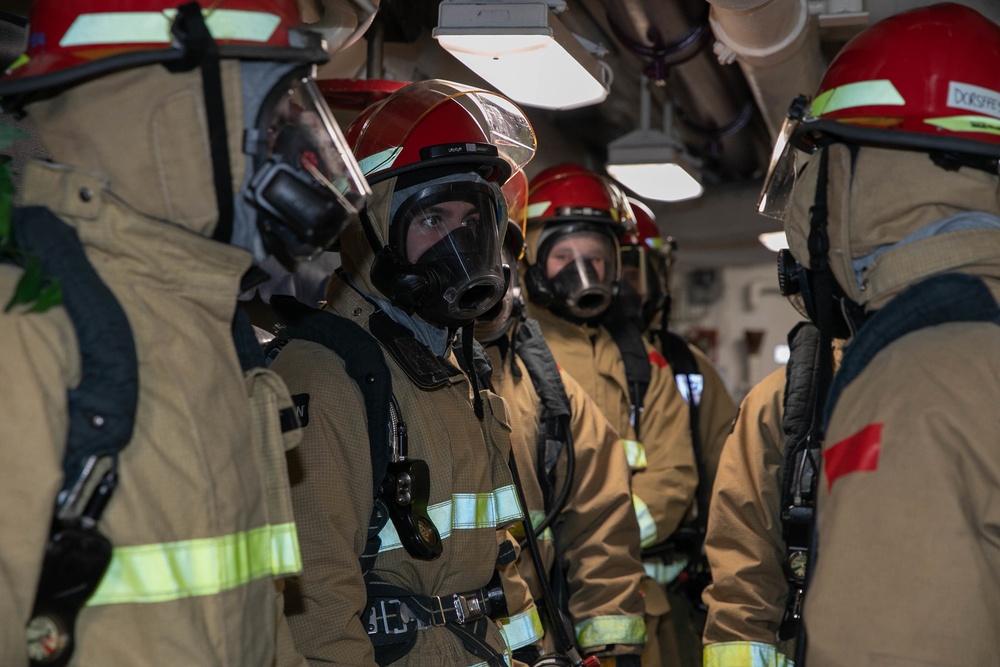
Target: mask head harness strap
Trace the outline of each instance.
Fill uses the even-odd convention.
[[[207,27],[199,3],[190,2],[180,6],[170,32],[182,49],[182,55],[179,61],[167,64],[168,70],[175,72],[188,71],[198,66],[201,70],[202,86],[206,110],[214,186],[219,217],[212,239],[229,244],[232,235],[233,223],[233,181],[228,149],[227,132],[221,80],[220,58],[218,46]]]

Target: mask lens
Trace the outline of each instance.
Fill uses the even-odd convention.
[[[573,316],[588,319],[600,315],[610,305],[613,286],[619,275],[617,244],[603,233],[585,230],[569,230],[551,239],[542,250],[541,254],[546,276],[553,284],[556,292],[561,295],[565,306]]]

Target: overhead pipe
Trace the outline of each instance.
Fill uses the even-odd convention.
[[[378,11],[380,0],[296,0],[304,23],[312,30],[320,33],[326,41],[328,52],[333,53],[345,49],[362,37],[373,21]]]
[[[710,5],[709,24],[721,47],[716,50],[723,63],[736,59],[765,118],[772,139],[776,138],[791,102],[798,94],[813,94],[819,85],[824,69],[817,23],[809,14],[807,0],[706,0]]]
[[[704,159],[706,167],[724,177],[740,179],[759,175],[767,164],[770,148],[767,129],[756,109],[756,103],[740,72],[720,64],[710,49],[713,37],[707,22],[708,7],[704,0],[600,0],[616,38],[622,45],[646,60],[646,76],[663,87],[675,106],[680,123],[676,127],[691,151]]]

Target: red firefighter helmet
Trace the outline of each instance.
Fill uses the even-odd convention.
[[[944,3],[897,14],[882,20],[849,41],[830,64],[812,101],[802,96],[794,102],[777,141],[758,207],[761,213],[782,219],[798,169],[791,146],[809,153],[832,140],[934,152],[995,172],[1000,152],[1000,27],[969,7],[952,3]]]
[[[186,55],[171,32],[181,0],[35,0],[32,7],[27,50],[11,67],[0,81],[0,91],[5,107],[17,106],[22,96],[46,90],[63,88],[113,71],[157,63],[180,62]],[[313,63],[325,62],[329,57],[318,34],[300,30],[301,20],[295,0],[216,0],[201,11],[223,58],[251,59]]]
[[[876,24],[849,42],[829,65],[806,118],[832,122],[823,124],[823,131],[853,138],[932,149],[964,146],[964,150],[1000,156],[1000,27],[969,7],[951,2],[899,13]]]
[[[602,222],[613,226],[618,237],[634,226],[634,217],[624,191],[610,179],[588,170],[577,164],[566,163],[551,167],[541,172],[531,180],[528,199],[528,221],[545,224],[575,221]]]
[[[362,112],[347,129],[346,137],[368,181],[374,183],[418,169],[456,164],[473,165],[485,179],[502,184],[533,157],[535,149],[534,132],[528,119],[514,103],[499,94],[443,80],[429,80],[410,84]]]

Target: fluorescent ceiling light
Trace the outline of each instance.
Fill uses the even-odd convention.
[[[680,201],[699,197],[704,191],[697,171],[669,137],[661,130],[639,129],[609,143],[606,169],[611,176],[641,197],[663,201]]]
[[[770,251],[777,252],[783,249],[788,249],[788,244],[786,236],[782,230],[777,232],[763,233],[758,236],[758,240]]]
[[[509,98],[526,106],[554,109],[570,109],[599,103],[608,96],[608,71],[555,16],[546,2],[499,2],[488,0],[444,0],[439,6],[438,26],[431,33],[446,50]]]

